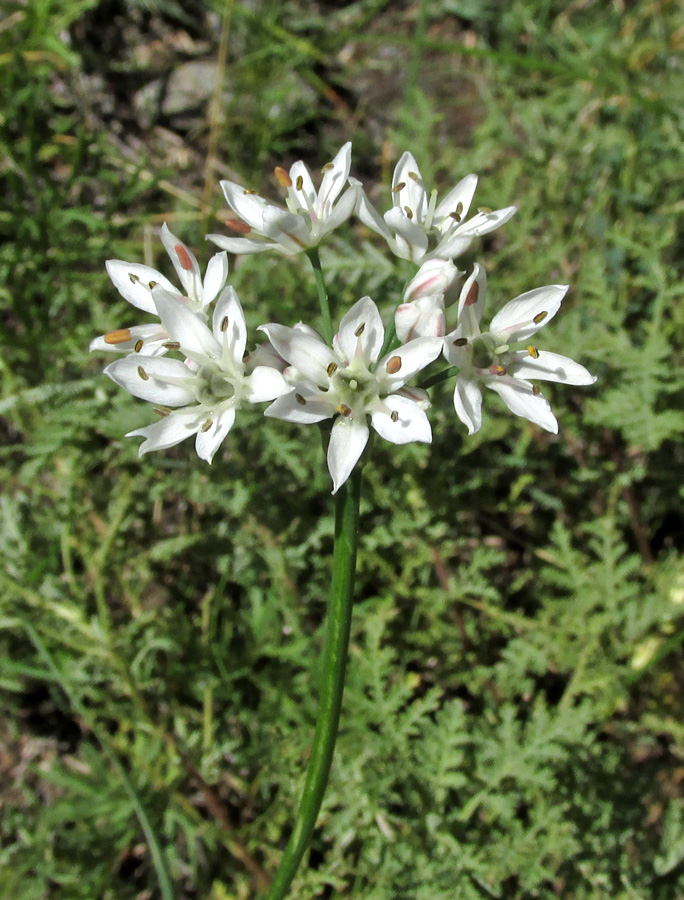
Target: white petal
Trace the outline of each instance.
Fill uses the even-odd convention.
[[[474,263],[473,271],[464,284],[459,297],[458,308],[458,320],[463,326],[463,335],[469,338],[480,333],[479,324],[481,320],[485,305],[487,281],[486,273],[483,267],[477,263]]]
[[[324,235],[338,227],[352,215],[357,204],[358,192],[356,188],[350,187],[342,196],[325,219],[321,220],[318,230],[320,235]]]
[[[372,425],[381,437],[396,444],[403,444],[416,441],[420,442],[431,443],[432,439],[431,427],[426,414],[413,400],[400,396],[393,395],[384,399],[384,405],[389,408],[390,412],[382,411],[373,412],[371,418]],[[391,412],[397,413],[396,421],[392,420]]]
[[[286,394],[276,399],[265,411],[266,416],[280,419],[299,424],[313,424],[333,416],[335,412],[335,401],[331,399],[329,395],[301,385]]]
[[[509,374],[517,378],[530,379],[558,382],[574,385],[589,385],[595,383],[596,379],[585,367],[565,356],[545,351],[538,351],[538,358],[533,358],[523,352],[516,361],[507,366]]]
[[[106,268],[109,276],[114,285],[122,296],[135,307],[156,315],[156,309],[151,295],[150,282],[158,285],[173,293],[179,293],[171,282],[155,269],[145,265],[128,263],[124,261],[114,259],[106,261]]]
[[[214,339],[226,349],[234,361],[238,362],[242,361],[245,351],[247,338],[247,329],[243,310],[238,296],[233,286],[227,286],[222,290],[214,310],[212,323]]]
[[[567,285],[550,285],[534,289],[519,296],[507,304],[494,316],[489,327],[490,332],[497,333],[507,333],[511,341],[523,341],[530,337],[551,320],[558,310],[568,289]],[[534,318],[539,318],[538,323],[534,322]]]
[[[361,189],[358,195],[356,213],[363,224],[383,237],[392,247],[393,241],[393,237],[391,232],[384,220],[370,202],[365,192]]]
[[[436,359],[442,351],[443,338],[419,337],[396,349],[387,354],[379,363],[376,374],[383,390],[394,392],[412,377]]]
[[[458,212],[461,221],[465,220],[478,183],[478,175],[470,174],[463,178],[443,199],[438,205],[435,211],[434,220],[436,225],[443,225],[442,230],[452,225],[455,220],[449,214],[457,212],[458,203],[461,203],[461,208]]]
[[[165,222],[160,231],[161,239],[168,253],[187,296],[197,302],[201,301],[202,293],[202,284],[199,266],[196,258],[186,245],[181,242],[168,228]]]
[[[345,483],[361,456],[369,438],[369,429],[366,424],[339,416],[333,425],[327,455],[327,464],[333,480],[333,494]]]
[[[254,239],[247,237],[230,237],[218,234],[208,234],[206,239],[211,241],[217,246],[230,253],[237,254],[250,254],[259,252],[276,250],[280,251],[280,247],[276,242],[266,240]]]
[[[427,207],[427,196],[420,170],[413,155],[407,151],[402,155],[395,168],[392,183],[392,194],[394,207],[405,211],[407,207],[411,212],[412,216],[416,223],[424,223]]]
[[[405,244],[407,257],[416,262],[420,261],[425,254],[428,246],[428,238],[423,228],[407,216],[403,209],[393,208],[385,212],[385,221],[389,228],[395,232],[395,239],[402,238]]]
[[[219,358],[221,351],[220,346],[205,323],[178,298],[161,288],[154,288],[153,297],[157,310],[163,325],[173,341],[180,343],[182,352],[204,357]]]
[[[400,341],[404,342],[415,336],[415,326],[417,325],[420,315],[420,311],[416,303],[404,303],[397,307],[395,314],[395,331],[397,336]]]
[[[270,205],[265,199],[247,190],[235,183],[226,180],[220,182],[224,195],[231,209],[251,228],[258,232],[263,232],[263,220],[264,210]]]
[[[187,367],[179,360],[157,357],[147,357],[141,361],[137,355],[130,355],[113,362],[105,368],[104,373],[120,386],[135,396],[151,402],[170,407],[184,406],[195,401],[195,393],[193,389],[193,378]]]
[[[333,205],[347,181],[351,164],[351,142],[346,142],[338,152],[332,162],[332,167],[324,173],[316,203],[316,210],[320,219],[326,219],[330,216]]]
[[[355,303],[341,320],[337,337],[337,345],[342,356],[347,362],[351,362],[355,355],[358,347],[366,363],[374,362],[377,358],[382,347],[384,338],[384,328],[377,306],[370,297],[365,297]]]
[[[431,296],[424,296],[410,304],[405,304],[399,307],[395,313],[395,328],[397,335],[402,342],[418,337],[444,337],[446,326],[446,317],[444,295],[438,294]],[[406,330],[404,320],[408,323],[409,319],[415,317],[410,329]],[[414,311],[410,314],[404,312],[409,307]]]
[[[219,413],[210,426],[205,430],[205,424],[201,426],[196,438],[196,451],[199,457],[211,464],[215,453],[231,429],[235,421],[236,413],[234,408],[227,408]]]
[[[468,233],[479,236],[487,234],[509,221],[517,211],[517,207],[511,206],[490,212],[480,212],[470,220],[463,224],[462,229]]]
[[[206,271],[203,285],[202,298],[202,309],[210,304],[217,296],[224,286],[227,278],[229,269],[227,255],[226,251],[216,254],[209,260]]]
[[[308,169],[302,161],[294,162],[289,174],[293,184],[287,191],[294,200],[296,205],[309,213],[314,209],[314,205],[316,201],[316,191]],[[297,189],[297,183],[301,178],[301,189]]]
[[[141,456],[151,451],[166,449],[179,443],[190,436],[196,433],[202,422],[202,417],[197,412],[197,407],[187,410],[183,409],[172,412],[154,424],[129,432],[126,437],[141,436],[146,439],[139,447],[138,454]]]
[[[455,410],[459,418],[467,427],[470,436],[480,430],[482,423],[482,395],[480,387],[476,380],[458,376],[453,398]]]
[[[499,394],[508,408],[516,415],[523,417],[552,433],[558,433],[558,424],[547,400],[540,395],[533,395],[532,385],[524,381],[503,376],[484,380],[485,385]]]
[[[263,219],[263,232],[266,236],[279,243],[283,252],[290,254],[301,252],[308,244],[311,228],[310,219],[308,225],[303,217],[278,208],[274,206],[264,208]]]
[[[271,401],[287,392],[291,391],[291,387],[285,380],[281,372],[274,368],[266,366],[257,366],[250,375],[246,377],[245,381],[247,389],[247,400],[252,403]]]
[[[265,332],[279,355],[293,366],[306,378],[322,386],[326,386],[328,382],[327,368],[333,362],[337,362],[335,355],[330,347],[318,338],[310,335],[303,331],[273,323],[261,326],[258,330]]]
[[[154,356],[166,353],[163,343],[170,339],[168,334],[159,323],[150,324],[119,329],[96,338],[89,345],[89,351],[106,352],[122,352],[129,353],[136,352],[142,356]],[[125,340],[118,339],[127,331],[130,336]],[[138,352],[136,346],[142,339],[143,345]],[[115,342],[111,342],[113,338],[117,338]]]
[[[438,258],[434,258],[422,264],[417,273],[406,287],[403,298],[405,303],[411,302],[426,296],[445,293],[454,280],[458,272],[456,266],[449,260]]]

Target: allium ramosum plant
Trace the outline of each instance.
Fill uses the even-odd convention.
[[[482,427],[483,386],[498,394],[510,411],[551,432],[558,432],[558,422],[535,380],[587,386],[595,380],[583,366],[565,357],[538,349],[533,339],[559,310],[568,286],[553,284],[531,290],[507,302],[483,328],[486,287],[485,269],[478,263],[464,280],[458,301],[449,307],[449,292],[462,274],[453,262],[479,236],[500,227],[517,211],[512,206],[497,211],[481,208],[468,218],[478,178],[468,174],[438,203],[436,190],[428,193],[413,155],[404,152],[393,175],[391,208],[382,216],[374,209],[359,182],[350,177],[351,145],[346,143],[332,162],[325,165],[318,191],[304,163],[274,172],[287,195],[281,207],[230,181],[221,184],[235,217],[226,224],[237,236],[208,235],[223,250],[210,259],[204,279],[193,253],[164,226],[160,236],[177,272],[180,288],[150,267],[113,259],[106,265],[113,283],[127,301],[159,321],[118,328],[92,341],[91,349],[121,354],[104,372],[132,395],[153,403],[158,420],[129,434],[144,438],[138,453],[167,449],[194,435],[197,455],[210,464],[247,404],[266,404],[265,417],[307,425],[332,422],[323,428],[335,505],[335,539],[318,718],[305,784],[290,838],[267,899],[285,898],[310,841],[328,780],[338,730],[350,631],[363,464],[370,464],[374,434],[391,443],[431,442],[430,387],[453,378],[454,429],[457,417],[472,435]],[[272,251],[291,256],[306,252],[314,269],[321,313],[320,323],[266,323],[257,330],[266,338],[246,355],[248,336],[241,302],[228,280],[227,254]],[[371,297],[362,297],[348,311],[331,309],[317,246],[323,238],[353,215],[382,236],[393,254],[417,266],[403,293],[378,307]]]

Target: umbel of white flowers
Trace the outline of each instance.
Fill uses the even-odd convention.
[[[297,161],[288,172],[277,167],[276,180],[287,191],[286,207],[278,206],[229,181],[221,184],[235,218],[227,223],[239,237],[207,236],[223,250],[210,259],[203,279],[194,254],[164,224],[160,236],[176,271],[180,289],[153,267],[111,259],[106,268],[117,290],[132,305],[158,319],[154,322],[118,328],[91,341],[91,350],[124,354],[107,366],[104,373],[131,394],[154,404],[159,421],[129,433],[144,438],[139,454],[171,447],[194,435],[197,454],[210,463],[245,405],[267,403],[266,416],[306,425],[332,419],[327,459],[335,493],[347,480],[367,445],[371,429],[394,444],[431,441],[428,392],[414,382],[419,373],[442,356],[450,366],[443,377],[456,376],[453,398],[455,413],[472,435],[482,427],[482,386],[497,392],[510,411],[555,434],[559,424],[534,380],[587,386],[596,380],[583,366],[563,356],[537,349],[530,339],[558,312],[568,286],[551,285],[531,290],[510,301],[493,316],[486,332],[481,327],[486,295],[486,274],[477,262],[462,287],[449,328],[448,292],[460,273],[452,261],[477,237],[505,223],[517,210],[512,206],[496,211],[481,208],[471,219],[466,219],[478,179],[468,174],[438,204],[435,190],[428,194],[414,156],[405,152],[394,170],[391,208],[381,217],[373,208],[359,181],[350,177],[351,146],[348,142],[324,169],[318,191],[305,164]],[[270,323],[259,327],[268,340],[246,357],[247,331],[240,299],[229,285],[227,253],[251,253],[272,250],[291,256],[314,247],[355,212],[363,223],[384,237],[393,254],[420,264],[394,311],[394,338],[385,344],[385,329],[378,307],[368,296],[361,299],[343,316],[331,346],[309,325]]]

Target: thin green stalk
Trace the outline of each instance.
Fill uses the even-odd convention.
[[[334,330],[328,296],[323,274],[319,253],[317,247],[312,247],[307,250],[307,255],[311,262],[313,268],[321,311],[323,319],[323,335],[328,343],[332,345]]]
[[[307,775],[293,830],[266,900],[284,900],[310,842],[327,785],[337,736],[344,685],[352,612],[353,590],[356,560],[361,477],[361,467],[357,466],[336,497],[334,558],[328,612],[328,616],[318,717]]]
[[[431,376],[419,383],[419,387],[423,389],[427,389],[458,374],[459,368],[455,366],[451,366]]]

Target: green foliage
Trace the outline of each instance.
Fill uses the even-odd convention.
[[[415,6],[362,1],[351,4],[288,2],[233,5],[217,171],[276,195],[268,169],[303,155],[314,166],[352,137],[356,173],[385,200],[393,161],[408,147],[441,191],[472,170],[481,174],[477,203],[520,206],[515,220],[470,251],[488,267],[494,309],[531,286],[568,281],[571,290],[543,345],[584,362],[600,378],[594,389],[551,388],[562,434],[554,438],[511,416],[489,395],[482,432],[469,439],[454,416],[448,383],[434,392],[432,447],[376,445],[365,478],[361,544],[349,671],[337,758],[307,866],[299,875],[292,897],[348,897],[360,900],[571,900],[670,900],[684,894],[684,821],[682,812],[684,581],[682,550],[682,177],[681,48],[684,18],[678,3],[599,4],[438,2],[430,5],[416,88],[406,100],[403,80],[414,50]],[[218,39],[220,2],[189,16],[180,3],[17,3],[12,28],[0,29],[0,416],[0,689],[7,714],[0,726],[0,896],[21,900],[138,900],[163,896],[167,869],[176,898],[251,899],[280,860],[302,781],[314,724],[332,533],[332,506],[317,433],[245,413],[210,469],[186,445],[140,460],[126,432],[149,422],[148,410],[100,376],[101,360],[85,355],[91,337],[133,320],[104,275],[103,259],[118,257],[167,265],[147,226],[167,219],[184,239],[198,242],[211,211],[201,205],[209,126],[203,117],[140,125],[128,97],[159,73],[130,66],[131,42],[165,66]],[[244,301],[248,322],[312,320],[317,296],[307,262],[258,255],[232,264],[231,279]],[[412,272],[390,263],[383,244],[353,224],[322,249],[336,311],[368,292],[389,310]],[[83,77],[99,85],[104,98],[84,103]],[[101,33],[109,52],[93,61],[91,35]]]

